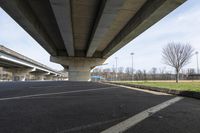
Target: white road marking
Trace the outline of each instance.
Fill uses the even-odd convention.
[[[0,98],[0,101],[11,100],[17,99],[28,98],[34,97],[45,96],[55,95],[66,94],[74,93],[85,92],[93,91],[104,90],[109,89],[116,88],[118,87],[106,87],[102,88],[90,89],[81,90],[67,91],[54,93],[50,93],[38,94],[30,95],[18,96],[14,97]]]
[[[102,133],[121,133],[127,130],[143,120],[149,117],[159,111],[179,101],[184,98],[182,97],[176,97],[160,104],[150,108],[129,118],[124,121],[121,122],[116,125],[113,126],[101,132]]]
[[[54,88],[67,87],[83,87],[80,85],[58,85],[60,86],[55,85],[53,86],[32,86],[28,88]],[[87,88],[89,86],[89,87],[93,85],[88,85],[87,86],[85,84],[84,87],[86,86]]]
[[[159,92],[153,91],[141,89],[136,88],[128,86],[121,85],[106,83],[101,83],[104,84],[115,86],[129,89],[133,90],[140,91],[152,94],[157,95],[172,95],[170,94]]]
[[[120,117],[122,118],[118,118],[105,121],[93,123],[91,124],[81,126],[72,128],[70,129],[63,130],[56,133],[62,133],[75,132],[79,132],[83,130],[87,130],[89,128],[93,128],[99,126],[100,126],[114,122],[119,121],[125,119],[125,117]]]
[[[53,88],[66,87],[72,87],[68,85],[64,85],[62,86],[32,86],[28,88]]]

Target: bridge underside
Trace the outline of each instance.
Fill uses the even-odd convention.
[[[12,79],[9,78],[9,80],[13,80],[16,81],[21,80],[19,81],[32,80],[42,80],[46,79],[51,80],[55,77],[55,79],[62,78],[65,76],[63,74],[52,69],[47,66],[40,63],[31,59],[16,52],[1,45],[0,46],[0,67],[3,67],[0,69],[6,72],[12,73]]]
[[[89,75],[84,72],[86,72],[86,66],[88,71],[95,66],[103,63],[103,61],[129,42],[161,19],[180,5],[186,1],[184,0],[112,0],[0,0],[0,6],[23,28],[51,55],[52,61],[57,62],[64,66],[69,72],[69,79],[78,80],[81,75],[88,75],[87,78],[81,78],[88,81]],[[85,61],[90,60],[100,60],[99,64],[95,62],[89,64],[89,66],[82,63],[84,66],[80,66],[80,64],[74,64],[71,58],[80,58]],[[83,73],[80,72],[84,69]]]

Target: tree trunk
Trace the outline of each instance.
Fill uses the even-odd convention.
[[[176,74],[176,83],[180,82],[179,81],[179,71],[177,69]]]

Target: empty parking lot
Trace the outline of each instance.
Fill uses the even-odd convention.
[[[125,132],[147,133],[151,132],[156,133],[167,133],[171,132],[178,133],[199,133],[200,129],[199,125],[200,123],[200,101],[195,99],[178,97],[177,96],[167,95],[160,93],[145,92],[128,88],[99,83],[87,82],[48,81],[47,81],[45,82],[6,82],[0,84],[0,132],[5,133],[66,133],[70,132],[75,133],[83,132],[87,133],[106,132],[116,132],[127,126],[127,130]],[[146,116],[145,113],[149,113]]]

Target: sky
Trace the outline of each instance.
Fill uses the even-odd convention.
[[[200,52],[200,0],[189,0],[169,14],[140,35],[107,59],[106,61],[107,65],[101,66],[99,67],[108,68],[112,68],[115,63],[115,57],[117,57],[118,67],[131,67],[131,57],[130,53],[134,53],[133,59],[134,69],[138,69],[150,71],[152,67],[160,68],[164,68],[168,71],[172,72],[173,68],[166,66],[162,61],[162,48],[166,46],[169,42],[185,43],[189,43],[195,50]],[[4,45],[4,46],[24,55],[30,58],[42,63],[54,69],[60,70],[64,68],[60,65],[49,61],[50,55],[25,31],[5,12],[0,7],[0,45]],[[197,65],[195,56],[191,59],[191,63],[184,67],[185,69],[190,68],[196,68]]]

